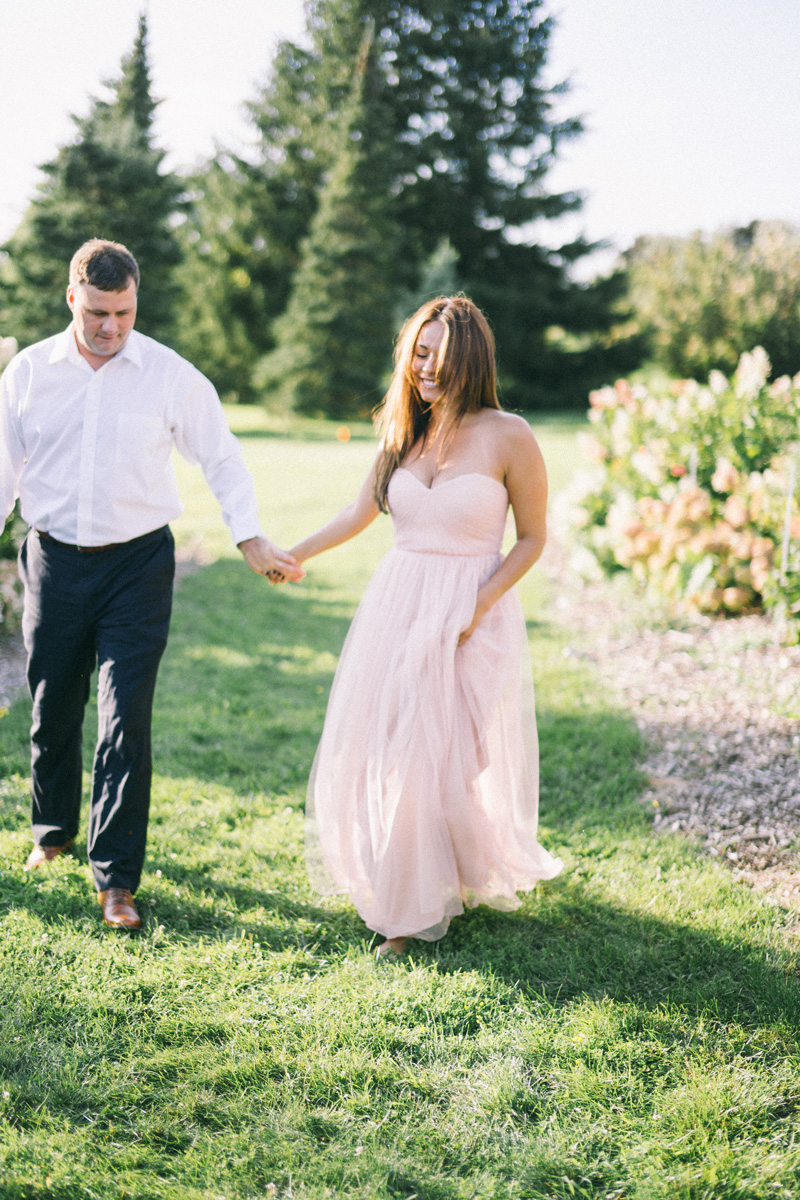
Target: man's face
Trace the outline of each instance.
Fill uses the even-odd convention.
[[[100,358],[110,358],[122,348],[134,325],[137,308],[137,295],[135,283],[131,279],[126,288],[118,292],[104,291],[85,282],[67,288],[67,301],[72,312],[75,331],[80,349]]]

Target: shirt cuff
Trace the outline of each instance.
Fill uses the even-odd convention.
[[[259,524],[255,524],[241,520],[232,523],[230,527],[233,540],[236,545],[249,539],[265,535]]]

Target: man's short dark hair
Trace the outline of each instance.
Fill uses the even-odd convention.
[[[79,284],[88,284],[103,291],[116,292],[124,291],[132,279],[138,291],[140,275],[137,261],[124,245],[101,239],[95,238],[86,242],[76,251],[71,260],[69,274],[69,284],[74,287]]]

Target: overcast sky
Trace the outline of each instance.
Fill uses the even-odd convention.
[[[551,79],[570,77],[573,89],[563,111],[584,114],[587,132],[567,149],[551,178],[551,186],[587,192],[583,215],[562,231],[566,237],[580,230],[624,249],[639,233],[681,233],[776,217],[800,224],[800,0],[550,0],[558,21],[549,69]],[[70,112],[85,114],[103,80],[118,73],[120,58],[131,46],[143,0],[0,0],[0,239],[12,233],[39,178],[37,170],[71,134]],[[173,168],[189,166],[211,153],[215,142],[243,147],[249,135],[241,105],[266,76],[274,46],[281,37],[300,37],[304,25],[301,0],[148,0],[154,93],[162,99],[156,132]]]

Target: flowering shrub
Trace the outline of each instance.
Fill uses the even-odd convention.
[[[588,576],[628,569],[637,581],[683,607],[706,613],[736,614],[778,605],[800,619],[800,479],[792,489],[800,439],[800,375],[767,383],[771,364],[762,348],[742,356],[732,380],[712,371],[707,387],[689,379],[675,385],[670,395],[657,396],[624,380],[590,394],[592,433],[583,436],[583,450],[595,465],[577,478],[567,498],[569,524],[579,537],[575,565]],[[781,561],[787,519],[789,533],[788,562]],[[793,490],[793,497],[787,509],[787,494]]]

